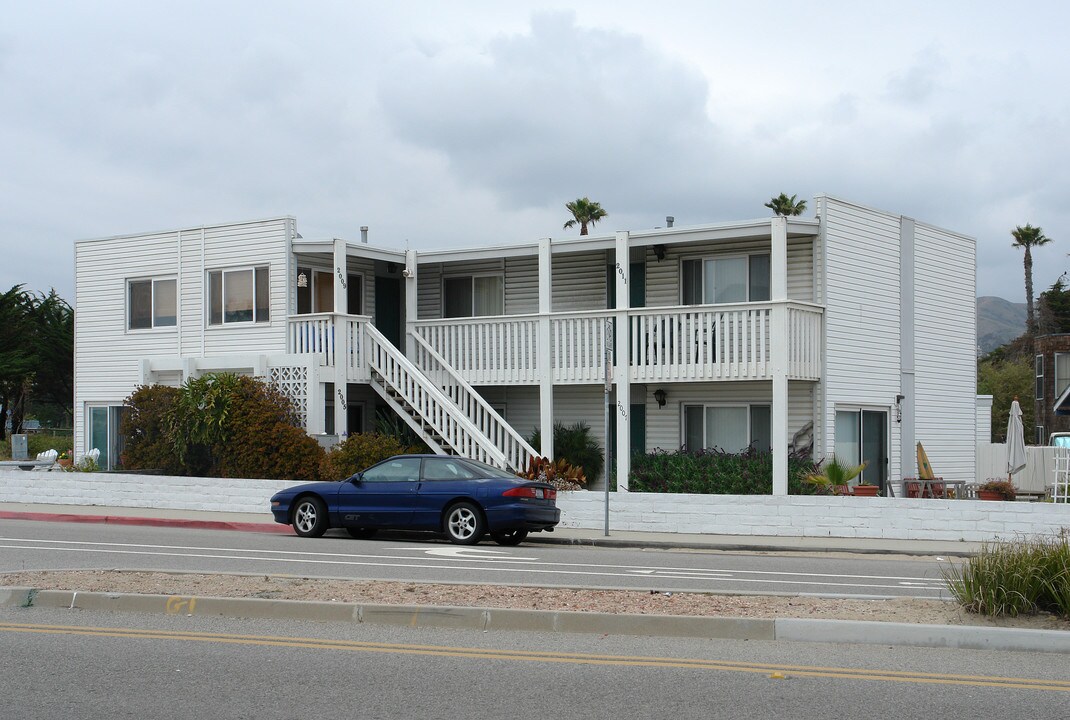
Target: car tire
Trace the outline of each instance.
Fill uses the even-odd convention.
[[[370,539],[376,534],[377,530],[376,528],[355,527],[347,527],[346,530],[352,538],[361,539]]]
[[[485,524],[481,510],[470,502],[459,502],[449,507],[446,512],[444,523],[444,531],[451,542],[462,545],[472,545],[478,543],[486,531]]]
[[[518,545],[525,540],[528,535],[528,531],[523,529],[516,529],[514,530],[496,532],[492,532],[491,536],[494,541],[500,545],[505,546],[514,546]]]
[[[325,504],[319,498],[312,496],[307,496],[299,499],[294,508],[292,518],[292,525],[296,534],[302,537],[319,537],[323,535],[329,526]]]

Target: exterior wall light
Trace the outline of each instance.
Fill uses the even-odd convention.
[[[667,394],[665,390],[661,389],[656,389],[653,394],[656,401],[659,407],[664,407],[666,403],[667,399]]]

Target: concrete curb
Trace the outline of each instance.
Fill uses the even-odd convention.
[[[70,513],[49,513],[0,511],[0,519],[12,519],[51,522],[98,523],[132,526],[138,525],[144,526],[191,528],[210,530],[222,530],[284,534],[293,534],[291,526],[274,523],[222,521],[113,515],[85,515]]]
[[[591,633],[615,635],[863,644],[1070,654],[1070,632],[852,621],[789,619],[763,619],[595,613],[441,606],[387,605],[257,599],[86,592],[8,587],[0,587],[0,607],[41,607],[101,611],[297,620],[325,622],[354,622],[385,625],[480,630]]]

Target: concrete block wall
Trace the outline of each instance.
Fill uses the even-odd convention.
[[[678,495],[617,492],[610,494],[610,530],[700,534],[950,540],[974,542],[1058,533],[1061,528],[1070,528],[1070,504],[893,498],[857,498],[853,497]],[[0,471],[0,502],[64,505],[161,508],[262,514],[270,522],[269,497],[280,489],[294,485],[292,481],[176,477],[115,474],[6,471]],[[597,529],[604,528],[604,504],[602,492],[559,493],[558,504],[562,511],[562,527]]]
[[[610,493],[610,526],[611,530],[740,535],[936,540],[977,542],[1027,536],[1050,536],[1070,526],[1070,505],[1036,502],[997,502],[970,500],[788,496],[669,495],[638,493]],[[605,522],[603,494],[599,493],[560,493],[557,504],[562,510],[562,527],[602,529]]]
[[[0,471],[0,502],[90,506],[133,507],[249,513],[263,513],[266,521],[271,521],[269,499],[278,490],[294,485],[293,481],[177,477],[173,476],[63,472],[11,471]]]

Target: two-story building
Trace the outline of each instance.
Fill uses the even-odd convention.
[[[372,429],[376,409],[390,408],[437,452],[455,452],[507,467],[522,467],[533,454],[552,455],[552,432],[541,432],[543,447],[534,449],[523,439],[558,422],[587,421],[601,442],[611,441],[616,487],[626,489],[632,451],[717,448],[734,453],[751,445],[774,453],[774,494],[786,494],[788,450],[810,447],[818,459],[834,453],[852,462],[866,461],[865,479],[883,484],[914,473],[915,442],[923,441],[934,467],[945,477],[975,479],[975,241],[898,215],[823,196],[814,199],[816,215],[634,231],[457,250],[400,251],[358,241],[302,239],[291,216],[76,242],[76,450],[98,447],[102,464],[114,468],[123,450],[118,430],[122,401],[141,383],[178,384],[210,370],[246,373],[273,380],[296,402],[309,433],[333,435]]]

